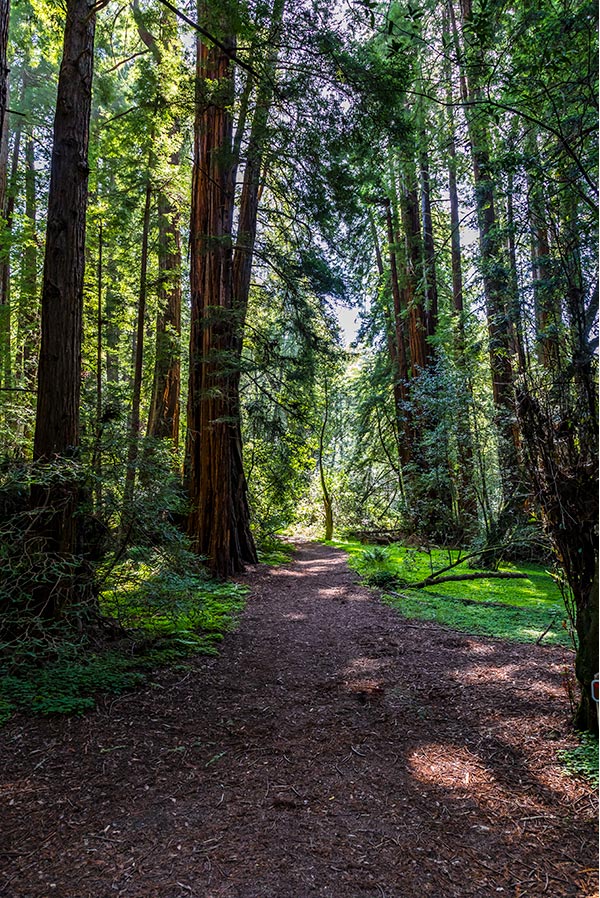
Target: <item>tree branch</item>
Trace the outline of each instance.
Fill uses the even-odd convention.
[[[204,37],[209,40],[232,60],[256,77],[258,77],[255,69],[250,65],[241,60],[233,50],[224,44],[212,34],[190,18],[167,0],[159,0],[162,4],[170,10],[183,21]]]

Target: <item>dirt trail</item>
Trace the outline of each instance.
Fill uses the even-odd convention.
[[[457,898],[590,896],[595,894],[596,836],[594,797],[586,787],[561,775],[555,753],[568,744],[561,650],[470,637],[427,623],[407,623],[357,582],[339,550],[302,543],[293,562],[276,569],[258,568],[245,577],[254,589],[238,631],[227,638],[219,659],[199,658],[184,670],[161,673],[144,692],[103,700],[98,712],[81,719],[16,720],[0,733],[2,808],[0,819],[0,898],[108,898],[114,894],[136,898]]]

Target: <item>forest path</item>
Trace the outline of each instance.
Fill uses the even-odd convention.
[[[98,711],[81,719],[15,720],[2,732],[1,898],[105,898],[116,894],[133,898],[417,898],[456,898],[592,896],[595,879],[595,808],[590,789],[560,774],[555,751],[568,744],[561,650],[470,637],[428,623],[406,622],[357,581],[340,550],[303,542],[292,562],[272,570],[260,565],[243,578],[253,589],[238,631],[228,637],[218,659],[197,658],[185,671],[162,672],[145,691],[103,701]]]

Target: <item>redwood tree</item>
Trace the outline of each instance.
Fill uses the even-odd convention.
[[[34,450],[34,459],[45,462],[60,461],[75,455],[79,442],[79,426],[85,227],[88,190],[88,143],[93,67],[93,54],[96,12],[102,4],[83,0],[68,0],[67,7],[62,60],[59,77],[52,153],[42,294],[42,325]],[[74,513],[77,500],[77,486],[67,479],[43,489],[33,489],[32,504],[38,508],[43,501],[44,511],[38,515],[39,534],[43,538],[45,550],[62,556],[74,553],[77,547],[77,518]],[[63,578],[57,583],[45,582],[36,588],[33,598],[34,608],[47,617],[54,617],[71,598],[76,578]]]
[[[233,150],[233,123],[234,71],[235,37],[229,34],[226,14],[220,11],[211,26],[222,35],[218,46],[198,41],[194,162],[190,232],[191,262],[190,272],[191,314],[189,390],[188,397],[187,483],[191,507],[188,520],[188,532],[197,551],[206,558],[213,573],[225,577],[243,569],[244,563],[256,561],[256,552],[250,531],[247,493],[239,452],[239,405],[237,401],[237,345],[242,324],[234,306],[232,268],[232,235],[235,194],[235,160]],[[198,17],[205,22],[208,11],[205,4],[201,4]]]

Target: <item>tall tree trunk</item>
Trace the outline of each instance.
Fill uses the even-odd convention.
[[[520,376],[524,375],[528,368],[528,362],[523,323],[523,314],[519,284],[516,242],[515,238],[516,226],[514,212],[514,173],[510,170],[507,174],[506,207],[507,251],[509,263],[508,272],[508,301],[510,334],[512,346],[512,352],[517,362],[517,369]]]
[[[489,354],[499,447],[500,466],[502,471],[504,500],[504,517],[509,518],[522,507],[523,490],[519,459],[519,434],[516,418],[509,319],[506,301],[509,289],[507,278],[507,261],[504,254],[496,213],[496,195],[493,170],[490,157],[490,140],[486,115],[479,104],[483,97],[482,85],[486,70],[486,63],[474,29],[471,0],[462,0],[463,27],[468,30],[472,42],[463,59],[452,0],[448,6],[459,67],[461,71],[461,90],[470,139],[477,215],[480,239],[480,252],[489,336]]]
[[[464,387],[459,398],[459,412],[456,429],[458,452],[458,469],[456,483],[458,520],[464,534],[473,533],[477,522],[477,499],[475,487],[475,468],[473,442],[468,406],[473,404],[472,384],[468,368],[462,269],[462,252],[460,234],[460,209],[457,180],[456,143],[453,109],[453,96],[449,65],[446,70],[448,112],[447,117],[448,151],[448,187],[450,207],[452,288],[452,309],[454,324],[454,342],[457,367]],[[448,15],[444,15],[444,35],[448,34]]]
[[[598,733],[598,721],[595,707],[591,699],[591,683],[598,671],[598,544],[597,535],[598,513],[598,465],[597,424],[589,420],[582,421],[576,440],[570,427],[556,427],[556,410],[547,404],[543,404],[524,389],[519,392],[519,411],[530,472],[546,529],[571,591],[577,638],[576,675],[581,685],[581,698],[575,721],[578,728]]]
[[[408,338],[410,354],[410,370],[412,379],[427,368],[431,359],[431,348],[427,341],[428,331],[426,317],[422,299],[418,291],[418,283],[423,273],[423,246],[421,234],[420,209],[417,188],[416,169],[411,159],[405,163],[404,182],[400,200],[402,223],[404,233],[406,270],[404,281],[404,305],[408,312]]]
[[[390,200],[386,200],[385,205],[389,263],[392,294],[394,312],[393,319],[395,343],[395,363],[396,373],[394,385],[394,390],[398,428],[400,456],[400,465],[405,465],[411,460],[414,437],[410,404],[409,381],[409,369],[405,330],[405,325],[403,300],[399,277],[392,211]]]
[[[421,211],[423,226],[423,255],[425,290],[425,316],[427,337],[434,337],[438,322],[438,298],[435,248],[431,200],[431,183],[428,154],[425,145],[425,135],[422,135],[423,147],[420,152],[421,207]]]
[[[327,384],[325,382],[325,406],[322,424],[319,433],[319,453],[318,460],[320,480],[322,490],[324,511],[325,515],[325,540],[331,540],[333,536],[334,523],[333,516],[333,507],[325,473],[324,463],[323,461],[325,437],[329,413],[329,400]]]
[[[393,428],[400,467],[392,465],[398,473],[400,490],[404,499],[404,487],[401,464],[402,457],[406,441],[402,439],[404,404],[403,396],[406,389],[406,383],[401,383],[401,379],[396,341],[398,336],[395,326],[395,318],[392,314],[388,305],[384,302],[383,311],[385,320],[388,352],[392,377],[392,388],[394,400],[394,424]],[[372,210],[368,208],[367,212],[375,251],[377,268],[381,282],[384,283],[385,272],[378,234]],[[396,280],[396,287],[399,304],[400,298],[399,285]],[[388,226],[391,222],[391,211]]]
[[[93,466],[95,477],[95,505],[97,510],[101,509],[102,503],[102,464],[103,404],[103,315],[104,307],[103,303],[104,281],[104,242],[103,223],[101,218],[98,227],[97,291],[96,324],[96,416],[95,427],[96,433],[94,451]]]
[[[88,144],[93,66],[93,51],[96,16],[94,3],[89,0],[68,0],[62,60],[59,76],[51,167],[42,296],[42,325],[34,449],[34,459],[47,462],[74,457],[79,443],[79,421],[84,263],[85,259],[85,229],[88,188]],[[78,527],[75,513],[78,495],[77,484],[68,481],[32,490],[32,505],[38,509],[38,531],[44,542],[45,551],[68,557],[78,549]],[[42,583],[34,590],[33,606],[42,616],[55,617],[72,598],[79,587],[80,571],[71,571],[56,582]]]
[[[174,202],[169,198],[166,188],[160,188],[158,195],[158,226],[159,232],[158,255],[159,276],[155,358],[152,393],[148,421],[147,434],[158,439],[170,439],[176,450],[179,441],[181,345],[181,255],[180,214]],[[134,0],[133,13],[141,40],[150,50],[158,67],[162,64],[165,48],[177,43],[177,24],[172,12],[163,9],[161,22],[163,34],[159,42],[146,26],[144,16],[139,6],[139,0]],[[175,119],[169,136],[170,140],[178,139],[181,124]],[[171,153],[170,165],[177,170],[180,164],[180,151]]]
[[[10,0],[0,0],[0,145],[4,141],[7,133],[8,119],[7,111],[8,107],[8,78],[9,70],[7,62],[8,35],[9,27]],[[0,164],[0,213],[4,208],[6,185],[6,169],[3,170]]]
[[[123,500],[123,512],[122,519],[125,525],[128,519],[134,496],[141,428],[141,419],[140,415],[144,349],[144,336],[146,309],[148,258],[148,253],[152,191],[151,174],[151,164],[149,160],[148,167],[142,225],[142,240],[140,266],[140,277],[135,340],[132,403],[129,427],[127,462]]]
[[[239,210],[237,235],[233,258],[233,270],[232,299],[235,318],[234,327],[235,366],[232,379],[233,426],[235,430],[234,463],[234,480],[237,504],[247,505],[247,484],[243,466],[241,423],[241,412],[239,398],[242,347],[249,299],[261,184],[267,136],[267,126],[273,98],[275,69],[279,46],[281,24],[286,0],[274,0],[267,44],[269,48],[262,79],[257,90],[255,105],[248,141]],[[249,525],[249,517],[244,516],[239,526],[239,537],[242,553],[248,558],[256,558],[256,551]],[[240,142],[237,134],[234,146]]]
[[[25,147],[25,216],[24,229],[25,245],[22,258],[20,293],[19,298],[17,344],[19,348],[19,360],[16,366],[24,385],[29,389],[35,383],[39,345],[39,312],[37,264],[38,264],[36,189],[33,136],[28,136]]]
[[[231,109],[234,91],[232,57],[236,40],[230,35],[226,16],[221,10],[212,25],[222,36],[219,48],[198,41],[195,139],[190,232],[191,262],[190,280],[191,300],[190,371],[188,403],[187,483],[191,508],[188,520],[188,532],[197,551],[206,558],[211,571],[217,576],[226,577],[244,568],[244,562],[254,562],[257,556],[245,538],[249,530],[249,511],[246,493],[239,488],[238,437],[239,406],[236,397],[238,318],[234,307],[232,268],[232,234],[234,203],[233,123]],[[199,7],[199,18],[204,21],[208,10],[202,2]]]
[[[158,198],[158,214],[159,236],[158,254],[159,274],[158,296],[159,306],[156,331],[156,346],[153,389],[148,425],[148,434],[156,438],[168,438],[177,449],[179,437],[180,356],[181,322],[181,240],[179,226],[180,216],[174,204],[162,190]],[[173,165],[179,165],[179,153],[175,153],[171,160]]]
[[[550,246],[547,211],[543,185],[533,165],[527,168],[528,210],[531,244],[531,266],[534,296],[536,347],[538,361],[547,371],[555,373],[560,370],[562,362],[561,340],[561,315],[556,293],[554,268]],[[538,158],[537,140],[533,136],[527,141],[526,150],[532,161]]]
[[[22,121],[19,117],[15,132],[10,173],[4,205],[2,209],[3,217],[3,244],[0,250],[0,376],[5,386],[10,386],[13,372],[11,360],[11,341],[13,324],[12,317],[10,289],[11,285],[10,270],[10,255],[15,203],[17,188],[17,178],[20,154],[22,130]],[[8,151],[8,143],[5,150]]]

